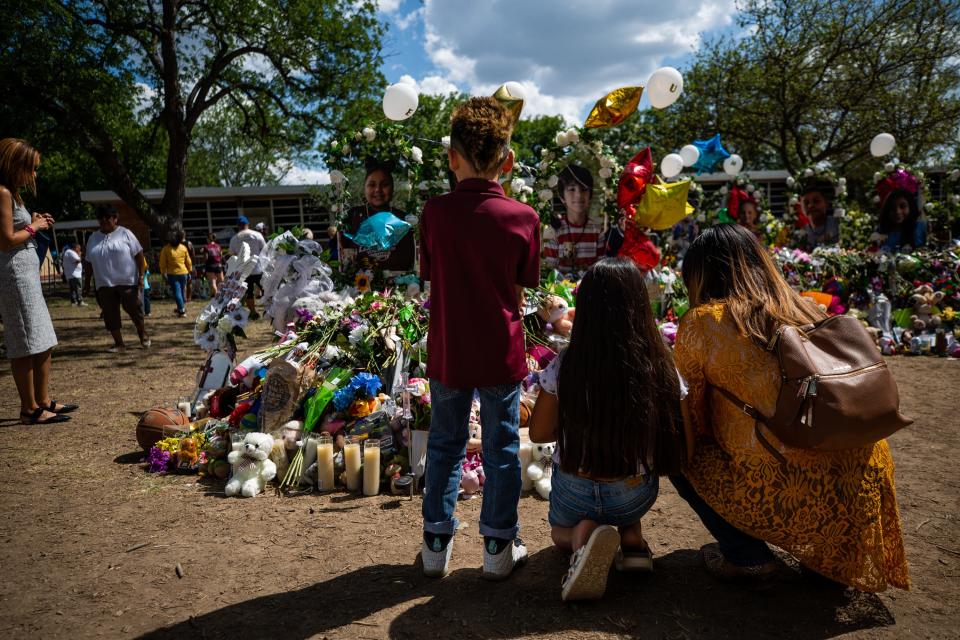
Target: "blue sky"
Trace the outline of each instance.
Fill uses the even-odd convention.
[[[421,93],[442,94],[457,90],[474,95],[490,95],[502,82],[519,81],[526,91],[524,116],[561,114],[572,123],[581,123],[595,101],[615,87],[645,84],[651,72],[662,66],[684,67],[704,38],[735,30],[735,0],[674,0],[654,3],[647,0],[378,0],[380,15],[389,28],[383,44],[385,62],[382,70],[389,82],[411,82]],[[323,173],[306,169],[294,171],[287,182],[325,181]],[[644,97],[639,108],[648,108]]]

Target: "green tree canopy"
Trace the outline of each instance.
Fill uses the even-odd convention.
[[[90,155],[114,191],[159,231],[181,220],[184,190],[188,182],[188,156],[198,123],[214,106],[227,105],[248,130],[274,150],[281,143],[296,151],[311,147],[321,133],[335,129],[334,123],[349,125],[353,118],[351,109],[368,102],[382,85],[380,43],[383,31],[373,0],[290,0],[281,4],[254,0],[214,0],[129,2],[125,0],[38,0],[28,3],[0,0],[3,15],[18,15],[19,25],[0,34],[0,84],[6,88],[6,98],[20,109],[46,117]],[[149,136],[158,130],[161,139],[152,146],[165,151],[163,179],[166,197],[154,207],[142,197],[131,144],[140,138],[126,134],[145,121],[156,128],[143,127]]]
[[[645,122],[657,123],[649,133],[661,156],[689,142],[719,132],[727,144],[744,157],[746,168],[785,168],[791,171],[826,159],[848,176],[872,174],[878,163],[869,156],[869,142],[878,132],[890,132],[897,138],[897,154],[902,161],[918,164],[934,162],[951,153],[960,122],[960,3],[956,0],[747,0],[738,16],[739,34],[714,41],[699,50],[691,67],[685,71],[684,97],[672,108],[634,120],[619,133],[625,134]]]

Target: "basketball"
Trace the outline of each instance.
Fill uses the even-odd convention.
[[[186,430],[182,428],[189,424],[189,418],[176,408],[154,408],[145,412],[141,417],[136,428],[136,437],[139,445],[147,452],[160,440],[164,438]]]

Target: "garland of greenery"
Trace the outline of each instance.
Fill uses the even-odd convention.
[[[383,162],[394,162],[394,205],[410,214],[417,215],[426,200],[447,190],[446,174],[442,170],[442,144],[429,144],[426,151],[418,146],[400,123],[386,121],[369,124],[352,134],[329,141],[324,151],[325,160],[331,171],[331,184],[322,186],[313,193],[317,205],[329,207],[338,221],[342,223],[350,207],[363,202],[363,186],[366,158],[371,157]]]
[[[541,149],[541,160],[538,164],[533,187],[529,187],[522,178],[515,178],[510,185],[513,197],[533,207],[544,223],[550,222],[555,216],[554,206],[559,175],[564,169],[572,164],[581,165],[594,175],[593,199],[591,208],[615,222],[619,214],[617,207],[617,188],[622,168],[609,147],[605,144],[590,130],[574,127],[557,133],[554,139],[554,145]]]

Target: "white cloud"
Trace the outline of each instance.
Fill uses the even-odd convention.
[[[402,83],[409,84],[415,88],[418,94],[443,95],[459,91],[459,87],[442,76],[436,75],[429,75],[418,81],[407,73],[399,78],[398,83]]]
[[[402,0],[378,0],[378,6],[379,10],[385,13],[392,13],[396,12],[399,8]]]
[[[699,45],[702,32],[729,26],[735,13],[735,0],[674,0],[668,3],[638,3],[634,0],[598,0],[558,3],[554,0],[487,0],[481,3],[470,0],[424,0],[425,49],[435,69],[417,83],[424,92],[445,82],[484,96],[508,79],[521,82],[528,91],[525,115],[561,114],[573,121],[580,120],[592,103],[616,87],[644,84],[651,72],[669,60],[685,56]]]
[[[416,22],[422,18],[424,11],[422,7],[394,19],[393,23],[399,30],[404,31]]]
[[[293,165],[283,178],[280,184],[289,185],[308,185],[329,184],[330,182],[328,171],[314,169],[297,165]]]

